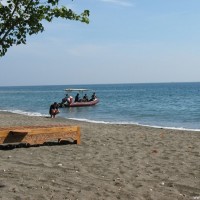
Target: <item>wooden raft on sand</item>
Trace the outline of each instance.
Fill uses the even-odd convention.
[[[62,141],[60,140],[73,139],[76,144],[80,144],[80,127],[78,126],[57,125],[56,125],[51,125],[53,126],[28,126],[12,127],[0,128],[0,144],[11,143],[24,143],[32,145],[39,144],[43,144],[43,143],[52,141],[57,140],[58,142]]]

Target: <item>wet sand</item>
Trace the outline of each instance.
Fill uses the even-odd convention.
[[[61,118],[52,119],[43,117],[32,117],[4,112],[0,112],[0,127],[32,125],[30,126],[59,124],[72,125],[79,125],[81,129],[81,145],[72,144],[60,145],[49,145],[37,147],[23,148],[17,148],[4,150],[0,149],[0,199],[6,200],[15,199],[32,199],[37,200],[48,199],[62,200],[60,199],[99,200],[115,200],[120,199],[135,200],[149,200],[200,199],[200,132],[161,129],[132,125],[115,125],[90,123],[68,120]]]

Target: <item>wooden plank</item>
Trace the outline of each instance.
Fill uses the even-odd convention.
[[[65,140],[69,138],[74,140],[78,144],[80,144],[80,127],[76,126],[68,126],[59,125],[55,126],[40,126],[34,127],[34,126],[14,127],[0,128],[0,144],[11,143],[28,143],[32,145],[33,144],[42,144],[49,141],[55,140],[62,141],[60,140]]]

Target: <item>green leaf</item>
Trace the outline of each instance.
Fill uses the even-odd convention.
[[[88,24],[89,22],[89,10],[84,10],[82,14],[77,14],[73,11],[64,6],[59,6],[59,0],[22,0],[24,1],[16,0],[7,0],[4,6],[0,1],[0,57],[5,55],[7,51],[10,47],[14,45],[18,45],[22,43],[25,44],[27,35],[37,34],[44,31],[44,28],[42,24],[43,20],[50,22],[55,18],[61,18],[67,20],[74,20],[82,22]]]

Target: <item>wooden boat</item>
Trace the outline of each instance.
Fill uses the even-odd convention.
[[[65,103],[63,100],[60,104],[59,102],[59,107],[79,107],[92,106],[96,105],[99,101],[99,100],[96,96],[95,99],[87,101],[79,100],[81,101],[75,102],[73,97],[69,95],[68,94],[68,98],[67,96]],[[66,94],[73,92],[81,93],[89,91],[89,89],[66,89],[64,90],[68,93]]]

